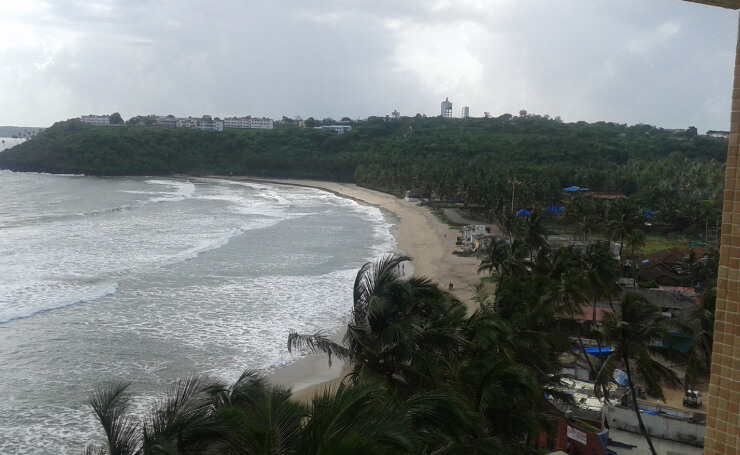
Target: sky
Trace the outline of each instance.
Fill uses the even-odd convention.
[[[82,115],[120,113],[125,120],[136,115],[235,116],[326,118],[385,116],[397,109],[402,115],[440,115],[440,102],[449,97],[456,118],[467,105],[471,116],[514,114],[525,108],[530,114],[560,116],[563,121],[644,123],[666,128],[697,127],[700,133],[710,130],[729,130],[733,71],[738,29],[738,12],[676,0],[405,0],[218,0],[0,0],[0,125],[43,126]]]

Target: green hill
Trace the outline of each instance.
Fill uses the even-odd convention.
[[[391,122],[377,117],[352,124],[353,129],[344,135],[297,127],[268,130],[228,130],[220,132],[135,126],[95,127],[73,120],[60,122],[36,135],[33,139],[0,154],[0,168],[12,170],[95,175],[137,175],[206,174],[319,179],[352,182],[400,195],[409,188],[418,188],[441,197],[494,208],[503,206],[511,197],[511,180],[523,182],[516,195],[522,206],[557,204],[564,186],[576,185],[640,195],[645,200],[688,198],[720,203],[727,140],[698,135],[695,128],[675,132],[647,125],[628,125],[611,123],[565,123],[542,116],[513,117],[506,115],[497,118],[453,119],[406,117]]]

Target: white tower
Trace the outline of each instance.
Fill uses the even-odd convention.
[[[447,97],[441,104],[441,114],[442,118],[452,118],[452,107],[453,109],[452,102],[450,102]]]
[[[469,112],[469,108],[470,107],[466,106],[462,108],[462,118],[467,119],[470,117]]]

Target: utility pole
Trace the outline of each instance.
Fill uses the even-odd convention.
[[[512,179],[510,183],[512,184],[512,195],[511,208],[512,214],[514,211],[514,204],[515,190],[515,186],[521,184],[521,182],[515,179]]]

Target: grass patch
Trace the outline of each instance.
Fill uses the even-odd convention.
[[[430,208],[432,214],[442,223],[447,225],[452,229],[457,230],[461,230],[461,226],[454,224],[445,216],[443,212],[438,210],[432,209]]]
[[[648,234],[646,237],[646,241],[645,245],[639,248],[635,249],[635,255],[647,255],[657,251],[680,248],[688,248],[690,240],[682,236],[668,236],[652,234]]]

